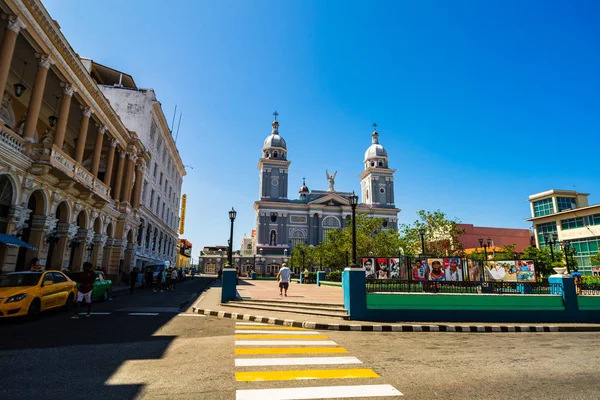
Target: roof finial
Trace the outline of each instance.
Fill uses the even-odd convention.
[[[375,144],[379,144],[378,139],[377,124],[374,122],[372,125],[374,129],[373,128],[372,139],[372,143]]]
[[[272,115],[274,116],[274,120],[277,121],[277,116],[280,114],[275,110]]]
[[[378,131],[377,130],[377,125],[378,127],[377,123],[374,122],[372,125],[374,129],[374,132]]]
[[[301,178],[303,179],[303,185],[305,185],[305,177]]]

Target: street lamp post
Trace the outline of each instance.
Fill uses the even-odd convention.
[[[233,206],[232,208],[229,212],[229,216],[231,223],[230,232],[229,247],[228,252],[229,250],[228,259],[228,263],[230,267],[232,263],[232,245],[233,237],[234,221],[236,217],[237,213],[234,209]]]
[[[358,196],[353,192],[350,198],[350,203],[352,211],[352,262],[350,265],[351,268],[358,268],[357,262],[356,247],[356,208],[358,204]]]
[[[484,261],[487,261],[487,250],[490,246],[491,248],[491,242],[492,242],[490,237],[487,238],[486,243],[484,243],[484,239],[480,236],[478,239],[480,246],[483,247],[484,251]]]
[[[425,242],[424,244],[425,229],[420,227],[418,231],[421,239],[421,243],[422,253],[421,253],[424,257],[425,253]]]
[[[566,240],[561,243],[565,254],[565,258],[567,271],[568,275],[570,272],[570,263],[569,256],[571,253],[571,245],[570,241]]]

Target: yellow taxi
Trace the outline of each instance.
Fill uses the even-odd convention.
[[[7,317],[25,316],[36,317],[44,311],[61,307],[68,309],[76,298],[77,290],[77,284],[60,271],[24,271],[9,273],[0,277],[0,318]]]

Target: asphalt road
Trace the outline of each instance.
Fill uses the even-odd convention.
[[[155,293],[141,290],[133,295],[122,295],[107,303],[94,303],[93,312],[104,313],[76,320],[61,312],[52,313],[37,321],[0,321],[0,399],[211,399],[235,399],[238,390],[314,387],[342,385],[389,385],[403,393],[405,399],[600,399],[600,384],[597,377],[600,358],[600,336],[596,333],[508,333],[502,334],[318,332],[348,352],[338,356],[355,357],[363,363],[357,366],[305,365],[279,367],[265,366],[234,366],[235,359],[311,357],[336,356],[336,354],[285,355],[235,355],[236,345],[235,329],[245,329],[231,320],[199,316],[186,312],[209,282],[209,278],[196,278],[178,286],[175,292]],[[285,370],[292,371],[337,368],[371,369],[380,378],[257,381],[247,382],[236,380],[236,373],[257,373]],[[399,397],[378,397],[392,400]]]

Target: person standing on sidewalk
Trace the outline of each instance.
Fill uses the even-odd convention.
[[[178,270],[179,269],[175,268],[171,271],[170,280],[170,285],[169,289],[171,290],[175,290],[175,286],[177,282],[178,276]]]
[[[75,307],[75,314],[71,318],[75,319],[79,319],[78,309],[82,302],[85,301],[87,305],[88,311],[85,317],[91,317],[91,311],[92,289],[96,279],[96,275],[94,271],[90,262],[85,262],[83,265],[83,272],[80,278],[80,286],[78,291],[76,304]]]
[[[278,276],[280,292],[280,297],[283,293],[281,292],[285,291],[285,297],[287,297],[287,292],[289,287],[289,283],[290,277],[291,272],[286,263],[283,263],[282,266],[279,271]]]
[[[130,294],[133,294],[138,278],[138,268],[136,267],[134,267],[132,271],[131,270],[129,278],[130,280]]]

